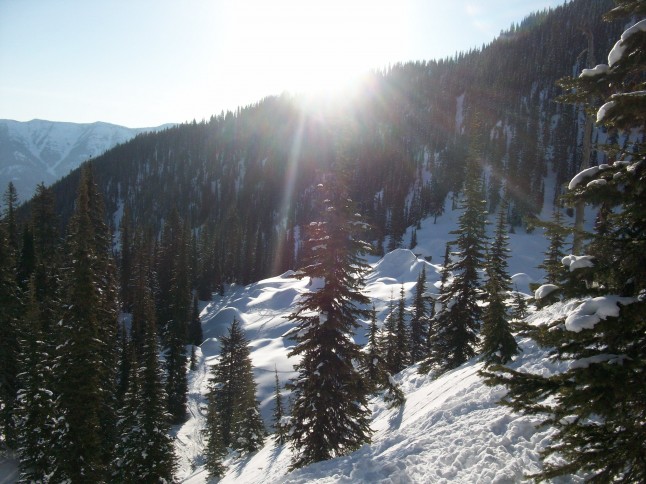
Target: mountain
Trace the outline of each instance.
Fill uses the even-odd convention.
[[[165,125],[153,128],[130,128],[102,122],[82,124],[34,119],[27,122],[21,122],[10,120],[0,120],[0,186],[4,190],[10,181],[14,183],[21,201],[30,199],[37,184],[41,182],[50,185],[79,166],[82,162],[100,155],[118,144],[126,142],[140,133],[164,129],[171,125]]]

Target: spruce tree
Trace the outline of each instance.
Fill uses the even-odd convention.
[[[506,229],[506,203],[502,203],[499,211],[493,243],[489,251],[486,269],[487,279],[484,287],[489,304],[485,307],[482,325],[482,359],[487,363],[497,363],[506,364],[518,351],[518,346],[510,328],[506,305],[506,300],[511,289],[510,281],[507,271],[507,259],[509,255],[507,230]]]
[[[292,469],[352,452],[370,440],[369,413],[367,406],[365,385],[353,363],[361,358],[360,349],[350,336],[358,326],[357,318],[367,316],[366,306],[369,301],[360,291],[367,265],[360,259],[361,253],[369,250],[368,246],[357,237],[361,221],[355,213],[347,196],[345,179],[337,167],[334,175],[325,180],[326,185],[318,185],[323,193],[319,221],[310,224],[306,242],[307,248],[303,267],[298,273],[298,277],[308,277],[314,281],[321,281],[321,287],[302,296],[297,310],[288,318],[295,323],[294,338],[297,343],[288,355],[302,358],[296,367],[298,375],[292,383],[293,397],[291,443],[294,450]]]
[[[274,431],[274,440],[277,445],[283,445],[287,439],[287,428],[284,421],[285,415],[284,416],[283,401],[281,391],[281,386],[279,381],[277,368],[275,368],[275,394],[274,401],[273,422],[272,426]]]
[[[226,469],[223,462],[227,454],[227,447],[224,443],[223,430],[223,421],[218,411],[219,404],[218,397],[216,392],[217,384],[211,381],[210,391],[207,395],[207,414],[205,420],[205,427],[203,431],[206,441],[204,452],[205,467],[210,477],[215,478],[221,477],[225,473]]]
[[[563,225],[562,217],[558,207],[555,203],[551,223],[544,223],[545,229],[545,235],[549,238],[550,242],[542,264],[537,267],[544,269],[546,273],[545,280],[548,283],[557,285],[561,284],[566,277],[565,268],[561,261],[565,254],[563,250],[565,243],[565,237],[567,233],[567,229]]]
[[[489,376],[490,383],[507,385],[508,391],[502,402],[523,413],[543,415],[545,424],[555,428],[554,440],[542,451],[544,469],[534,477],[537,481],[578,474],[592,482],[643,482],[646,478],[646,445],[644,439],[646,348],[646,303],[642,297],[646,288],[646,219],[643,214],[646,203],[646,163],[643,139],[636,138],[633,148],[615,153],[611,164],[586,169],[573,178],[569,185],[570,197],[596,205],[605,204],[611,208],[608,230],[593,235],[594,239],[602,238],[603,251],[594,254],[594,265],[590,270],[595,282],[579,299],[577,310],[587,314],[591,306],[604,304],[607,310],[598,322],[581,327],[572,324],[572,320],[557,319],[535,328],[533,336],[541,345],[552,348],[552,359],[567,363],[563,370],[548,376],[511,370],[501,366],[494,367]],[[563,83],[572,90],[573,101],[593,102],[597,112],[597,123],[622,130],[645,131],[646,116],[643,74],[646,64],[646,32],[643,19],[638,27],[628,27],[609,55],[609,63],[584,72],[581,77]],[[609,15],[613,17],[622,13],[637,19],[646,16],[646,3],[642,0],[619,0]]]
[[[234,319],[227,334],[221,338],[221,350],[218,363],[212,367],[211,388],[209,394],[209,401],[214,407],[209,406],[209,412],[214,412],[218,415],[216,427],[207,429],[207,436],[218,435],[223,445],[244,452],[252,452],[256,450],[262,445],[265,433],[264,426],[259,411],[259,404],[256,398],[256,387],[250,355],[249,343],[238,321]],[[209,417],[208,421],[215,421]]]
[[[187,377],[187,362],[186,347],[191,309],[190,279],[188,272],[188,246],[189,240],[187,226],[181,220],[175,209],[163,229],[160,252],[157,263],[159,286],[157,307],[165,353],[166,383],[166,390],[168,397],[168,407],[173,423],[181,423],[186,419],[188,382]]]
[[[425,294],[426,290],[426,269],[424,265],[418,276],[415,290],[414,303],[410,325],[410,360],[413,364],[419,362],[427,356],[427,345],[430,319],[429,316],[429,310]]]
[[[484,244],[486,240],[484,221],[486,201],[482,197],[480,170],[475,159],[470,159],[467,165],[464,200],[462,204],[463,212],[460,217],[458,230],[452,233],[458,238],[450,244],[456,247],[455,258],[444,270],[453,274],[453,279],[450,284],[446,283],[438,299],[442,306],[436,315],[436,321],[431,353],[432,366],[436,366],[441,371],[449,370],[461,365],[476,354],[482,311],[478,303],[481,296],[481,284],[478,272],[484,265]],[[423,369],[430,369],[430,365],[423,365]]]
[[[371,312],[371,321],[367,337],[367,341],[366,345],[363,349],[363,357],[359,363],[359,368],[368,394],[375,394],[379,392],[384,392],[384,400],[390,407],[401,406],[405,401],[405,397],[399,386],[393,379],[391,374],[389,373],[380,342],[380,338],[375,307],[373,306]]]
[[[54,201],[52,191],[40,184],[33,199],[32,218],[35,264],[29,285],[29,301],[20,336],[21,355],[19,360],[20,376],[16,425],[18,433],[18,449],[22,481],[45,481],[52,470],[52,432],[54,428],[54,375],[52,370],[55,341],[52,329],[57,321],[60,308],[59,298],[58,255],[59,248],[58,221],[54,211]]]
[[[14,253],[11,248],[7,235],[6,218],[0,225],[0,440],[10,447],[14,447],[16,443],[14,412],[16,405],[16,399],[19,383],[17,361],[19,353],[18,337],[19,325],[22,309],[19,291],[16,283],[15,272]]]
[[[31,283],[30,297],[27,313],[23,323],[20,360],[20,389],[18,393],[16,413],[16,423],[18,438],[18,454],[20,459],[21,481],[26,482],[46,481],[52,470],[52,457],[50,452],[53,444],[52,433],[55,426],[53,389],[54,379],[51,366],[52,362],[50,352],[52,348],[48,341],[51,336],[43,332],[42,320],[46,316],[43,303],[35,297],[39,291],[36,286],[39,282],[35,277]]]
[[[392,358],[392,365],[389,371],[393,374],[399,373],[409,364],[410,356],[409,352],[410,346],[410,340],[408,326],[406,323],[406,300],[405,295],[404,286],[402,283],[400,290],[400,296],[398,301],[395,320],[396,322],[395,329],[394,354]]]
[[[57,423],[55,431],[54,457],[55,461],[53,479],[77,482],[102,480],[114,446],[115,412],[116,334],[116,303],[113,273],[108,250],[110,244],[108,230],[103,220],[103,208],[89,165],[83,167],[75,211],[69,224],[66,246],[66,259],[62,277],[62,312],[59,333],[59,342],[54,369],[57,383],[55,408]]]

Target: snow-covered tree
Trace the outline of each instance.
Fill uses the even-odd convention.
[[[297,309],[289,318],[296,324],[293,334],[297,344],[288,355],[302,358],[296,367],[298,375],[291,383],[293,395],[291,442],[294,450],[293,468],[343,455],[353,451],[370,440],[369,413],[367,406],[365,386],[355,364],[361,357],[361,352],[351,335],[358,326],[358,318],[367,316],[368,312],[363,308],[370,302],[361,292],[366,265],[359,257],[370,248],[358,238],[358,230],[361,226],[361,219],[354,211],[345,191],[346,184],[337,169],[319,188],[323,192],[320,221],[310,223],[306,244],[307,254],[304,266],[298,273],[299,277],[309,277],[316,289],[302,296]]]
[[[569,185],[572,198],[594,204],[612,207],[604,233],[594,233],[592,248],[596,239],[603,238],[603,252],[596,252],[587,264],[593,283],[583,287],[576,306],[567,316],[536,328],[534,336],[540,344],[552,348],[552,359],[568,363],[563,371],[545,376],[496,367],[490,376],[490,382],[507,384],[508,392],[503,401],[517,411],[545,415],[544,423],[557,429],[553,441],[543,452],[544,468],[535,478],[540,480],[578,473],[593,482],[643,482],[646,478],[645,442],[646,388],[644,377],[646,370],[646,270],[646,157],[643,142],[646,125],[646,93],[643,73],[646,68],[646,20],[634,21],[646,17],[646,2],[642,0],[619,0],[609,15],[627,14],[633,20],[609,53],[608,63],[584,70],[579,78],[569,80],[565,85],[575,89],[572,99],[595,103],[598,123],[611,129],[626,130],[632,146],[611,154],[611,163],[586,169],[575,176]],[[571,272],[580,271],[576,258],[567,258]]]

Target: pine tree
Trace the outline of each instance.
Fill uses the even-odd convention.
[[[28,482],[46,481],[52,470],[52,459],[50,453],[52,445],[52,432],[54,428],[53,376],[51,368],[52,359],[49,353],[51,346],[46,341],[51,337],[42,331],[43,305],[36,297],[38,290],[35,285],[40,282],[32,278],[28,311],[23,324],[20,360],[20,389],[18,393],[16,413],[16,423],[18,438],[18,452],[20,459],[21,481]]]
[[[388,404],[390,408],[403,405],[405,398],[403,392],[397,383],[393,380],[392,376],[388,371],[386,361],[382,355],[382,349],[380,343],[380,337],[378,328],[376,311],[373,304],[371,312],[371,322],[368,334],[368,340],[363,350],[363,357],[359,363],[359,368],[368,394],[375,394],[379,392],[384,392],[384,401]]]
[[[5,224],[0,224],[0,440],[10,447],[14,447],[16,443],[16,438],[14,420],[14,412],[18,387],[18,369],[16,363],[19,354],[18,337],[18,325],[22,310],[20,301],[20,297],[15,278],[15,267],[14,260],[5,228]]]
[[[60,307],[58,285],[58,220],[54,213],[54,202],[51,190],[40,184],[33,199],[32,218],[35,264],[29,285],[29,302],[21,330],[20,379],[16,424],[18,433],[18,449],[22,481],[45,481],[52,470],[52,432],[54,428],[54,376],[52,370],[55,342],[51,329],[58,320],[57,316]]]
[[[79,481],[101,481],[114,446],[115,419],[114,411],[116,360],[116,300],[108,248],[110,244],[108,230],[103,220],[103,208],[89,165],[85,165],[82,172],[75,212],[70,221],[66,246],[67,259],[62,278],[63,308],[60,325],[59,345],[54,368],[57,382],[55,408],[57,421],[54,451],[55,465],[53,479]]]
[[[226,471],[223,461],[227,454],[227,448],[224,442],[223,431],[222,427],[223,421],[218,411],[219,403],[217,400],[217,384],[212,384],[207,395],[207,413],[203,433],[206,439],[206,443],[204,451],[205,468],[211,478],[221,477]]]
[[[394,352],[390,369],[391,374],[395,374],[401,372],[408,365],[410,358],[409,350],[410,346],[410,341],[408,327],[406,323],[406,303],[404,286],[402,283],[400,290],[400,297],[398,301],[395,320],[396,321],[394,339]]]
[[[617,153],[618,158],[606,166],[592,167],[578,174],[569,184],[570,197],[594,204],[605,204],[613,208],[605,234],[594,233],[594,238],[603,238],[604,253],[595,253],[595,266],[590,269],[595,281],[579,301],[582,309],[591,304],[605,304],[616,309],[614,313],[585,328],[574,327],[562,318],[535,328],[532,336],[543,346],[552,347],[552,359],[569,363],[564,370],[548,376],[511,370],[501,366],[494,367],[489,375],[489,383],[506,385],[509,391],[502,401],[520,413],[544,415],[544,423],[556,429],[553,440],[542,453],[544,468],[534,478],[539,481],[578,473],[592,482],[643,482],[646,478],[646,445],[644,439],[644,416],[646,412],[646,386],[644,380],[646,353],[646,302],[642,299],[646,286],[646,219],[643,214],[646,203],[646,163],[642,139],[635,142],[636,149]],[[643,132],[646,127],[646,116],[643,74],[646,64],[646,29],[629,27],[609,55],[609,62],[564,83],[568,88],[574,88],[572,99],[576,101],[593,102],[598,109],[597,122],[607,127]],[[610,15],[627,14],[642,19],[646,14],[646,3],[642,0],[619,0]],[[560,458],[547,460],[554,455]]]
[[[552,284],[561,284],[566,277],[565,268],[561,261],[565,254],[563,250],[567,231],[563,226],[563,219],[556,203],[552,215],[552,221],[548,224],[544,224],[545,228],[545,235],[549,238],[550,242],[542,264],[538,266],[546,271],[545,282]]]
[[[238,321],[234,318],[227,335],[221,338],[221,351],[218,363],[212,367],[212,376],[209,400],[215,407],[209,407],[209,412],[213,411],[218,415],[216,427],[207,429],[207,436],[218,435],[225,447],[230,447],[243,452],[252,452],[258,449],[262,444],[265,433],[263,423],[259,411],[259,404],[256,398],[256,387],[250,355],[249,343]]]
[[[283,445],[287,439],[287,428],[284,421],[285,417],[284,413],[280,382],[278,376],[278,372],[275,367],[275,388],[274,407],[273,418],[274,440],[277,445]]]
[[[478,270],[484,266],[484,244],[486,240],[484,220],[486,201],[482,199],[481,180],[479,167],[474,159],[470,159],[467,165],[467,172],[465,186],[465,198],[462,206],[463,212],[460,217],[458,230],[452,233],[458,236],[451,244],[457,248],[456,257],[445,270],[453,274],[453,282],[444,284],[438,301],[443,305],[436,315],[431,358],[434,365],[441,371],[453,369],[475,356],[482,311],[478,303],[481,296],[480,280]],[[423,365],[423,369],[429,369],[430,365]]]
[[[367,266],[359,256],[370,248],[358,239],[357,232],[360,223],[345,192],[346,184],[338,168],[335,176],[326,179],[327,187],[319,185],[324,193],[320,221],[310,223],[305,264],[297,276],[322,281],[322,287],[303,296],[296,311],[288,318],[296,324],[294,334],[296,345],[288,355],[302,357],[296,368],[298,375],[291,384],[294,398],[292,412],[293,425],[290,440],[295,452],[292,467],[296,468],[352,452],[370,440],[369,413],[367,406],[365,386],[353,363],[361,358],[360,348],[352,341],[351,334],[358,325],[357,318],[367,316],[367,311],[361,308],[370,301],[359,292]]]
[[[499,211],[494,239],[489,255],[486,268],[487,278],[485,289],[489,303],[484,312],[482,327],[482,358],[487,364],[494,363],[506,364],[518,351],[518,347],[510,328],[505,301],[511,288],[507,271],[507,259],[509,255],[506,226],[506,203],[502,203]]]
[[[425,294],[426,290],[426,269],[424,265],[417,278],[414,300],[414,305],[410,325],[411,329],[410,340],[410,359],[411,363],[416,363],[427,357],[427,346],[429,326],[429,313],[428,306]]]
[[[133,299],[134,306],[142,306],[136,311],[143,316],[143,344],[137,353],[134,346],[131,352],[133,360],[131,366],[130,383],[120,421],[120,433],[123,439],[118,447],[117,476],[120,482],[157,482],[172,481],[176,465],[172,440],[169,434],[170,415],[167,410],[166,395],[164,390],[162,369],[159,360],[159,352],[155,322],[154,300],[146,268],[140,266],[136,276],[136,291],[137,297]]]
[[[188,324],[191,314],[190,279],[188,273],[188,228],[181,220],[175,209],[164,228],[162,235],[160,255],[158,259],[157,268],[159,281],[158,314],[166,358],[166,390],[168,397],[168,407],[173,423],[178,424],[186,420],[188,383],[187,376],[187,362],[186,347],[188,332]]]

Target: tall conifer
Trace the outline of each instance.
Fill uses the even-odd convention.
[[[367,316],[366,306],[369,301],[360,291],[366,266],[359,256],[370,248],[359,239],[357,231],[361,221],[355,213],[347,196],[345,180],[337,167],[336,173],[319,186],[323,195],[319,222],[310,223],[307,239],[308,255],[304,266],[298,273],[298,277],[308,277],[321,286],[301,298],[297,309],[289,318],[296,323],[294,334],[296,344],[289,355],[302,357],[296,368],[298,375],[292,383],[293,397],[291,443],[295,451],[292,466],[295,468],[352,452],[370,440],[369,415],[366,398],[366,391],[361,376],[353,364],[361,358],[360,349],[350,336],[358,325],[357,318]]]

